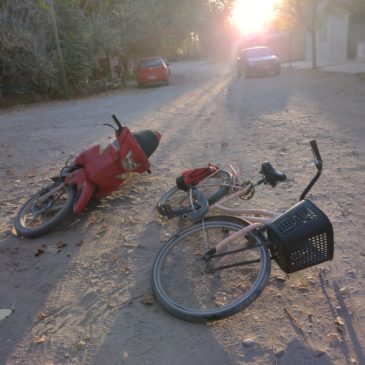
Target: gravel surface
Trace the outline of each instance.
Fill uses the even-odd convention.
[[[173,63],[171,83],[169,87],[130,88],[80,100],[53,102],[0,111],[1,194],[0,199],[0,309],[14,310],[6,319],[0,318],[0,364],[132,364],[166,365],[235,364],[328,365],[365,364],[365,320],[364,271],[365,249],[361,232],[365,225],[364,199],[365,153],[365,82],[353,76],[334,73],[284,70],[279,77],[238,78],[232,65],[205,62]],[[274,263],[268,287],[249,308],[230,318],[207,324],[195,324],[176,319],[147,297],[151,292],[149,278],[153,260],[163,242],[179,229],[179,222],[161,220],[154,209],[159,196],[174,184],[175,177],[184,169],[213,162],[226,166],[230,163],[246,178],[257,180],[261,162],[267,160],[287,174],[288,180],[274,189],[263,186],[246,206],[284,210],[294,204],[314,173],[309,143],[312,138],[317,140],[324,162],[324,173],[308,196],[331,218],[335,233],[335,257],[333,261],[287,276]],[[162,134],[161,145],[151,158],[152,174],[135,176],[114,194],[104,199],[92,202],[82,215],[70,218],[57,231],[36,239],[23,239],[12,235],[12,223],[17,210],[24,201],[58,171],[70,153],[77,153],[92,142],[108,142],[112,131],[103,126],[114,112],[133,132],[145,128],[159,130]]]

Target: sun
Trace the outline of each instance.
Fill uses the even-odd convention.
[[[243,35],[247,35],[262,32],[264,29],[266,24],[273,18],[274,14],[275,7],[279,2],[279,0],[236,0],[233,9],[231,19],[232,23],[238,28]]]

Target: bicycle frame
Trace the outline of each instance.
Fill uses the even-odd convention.
[[[226,238],[215,246],[215,252],[218,253],[231,241],[239,237],[244,235],[253,230],[262,227],[272,219],[278,216],[279,213],[263,209],[253,209],[231,208],[226,207],[222,205],[228,201],[231,201],[249,193],[252,188],[264,183],[264,179],[260,180],[254,184],[250,183],[244,186],[241,185],[240,180],[236,171],[231,164],[229,167],[231,175],[231,180],[229,184],[225,184],[222,186],[228,186],[236,191],[223,198],[218,202],[208,207],[208,211],[214,210],[223,213],[231,215],[238,216],[249,223],[249,225]],[[218,169],[198,183],[196,187],[199,189],[199,185],[204,183],[204,186],[216,186],[216,183],[208,184],[206,183],[223,169]],[[193,189],[190,189],[189,194],[189,201],[191,206],[194,207],[193,196]]]
[[[263,209],[255,209],[233,208],[229,208],[224,206],[223,204],[228,201],[238,198],[240,195],[248,193],[252,186],[248,185],[249,186],[244,187],[222,199],[218,202],[209,207],[209,210],[216,210],[220,212],[236,216],[248,222],[249,224],[248,226],[234,233],[227,237],[216,245],[215,248],[216,253],[218,253],[231,241],[241,236],[244,236],[251,231],[262,227],[271,220],[279,215],[280,213]],[[237,173],[234,178],[235,178],[235,181],[238,181]]]

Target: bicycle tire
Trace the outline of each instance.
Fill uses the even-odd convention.
[[[213,205],[226,195],[229,191],[232,177],[229,172],[222,170],[197,185],[198,189],[204,194],[208,201],[209,205]],[[167,205],[171,207],[170,213],[173,215],[181,210],[181,208],[186,208],[190,207],[189,196],[189,192],[184,191],[179,189],[175,186],[167,192],[163,194],[158,203],[157,208],[158,212],[163,216],[167,216],[166,210],[163,207]]]
[[[212,247],[209,245],[215,245],[231,232],[236,232],[250,223],[234,217],[208,217],[203,221],[195,224],[179,232],[169,239],[157,254],[152,268],[151,285],[157,301],[170,313],[185,320],[204,322],[223,318],[233,315],[247,307],[259,296],[267,284],[271,269],[271,260],[269,252],[265,245],[261,245],[263,238],[259,236],[260,245],[239,253],[224,256],[218,260],[234,263],[239,259],[243,259],[251,261],[260,260],[256,265],[238,266],[212,273],[207,271],[207,262],[201,257]],[[242,235],[229,245],[229,249],[233,249],[244,243]],[[210,240],[205,248],[205,237]],[[215,236],[219,232],[219,237]]]
[[[55,193],[55,195],[50,197],[48,202],[49,206],[42,211],[41,207],[37,206],[37,199],[62,183],[60,182],[56,182],[40,190],[25,202],[16,215],[14,224],[17,234],[24,237],[31,238],[37,237],[46,234],[59,225],[66,217],[72,213],[74,202],[76,198],[76,190],[75,186],[65,185],[60,191]],[[51,198],[55,201],[59,199],[62,204],[58,210],[52,215],[47,216],[54,207]],[[39,215],[42,215],[41,222],[37,225],[38,221],[33,215],[35,210],[39,210]],[[31,214],[30,220],[35,223],[34,225],[28,224],[27,221],[27,215]]]

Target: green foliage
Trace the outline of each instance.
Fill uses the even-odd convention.
[[[69,86],[73,89],[79,89],[84,86],[91,76],[93,63],[92,58],[89,25],[84,16],[82,10],[74,5],[72,0],[58,0],[55,4],[55,9],[57,16],[57,21],[58,29],[66,76]],[[54,41],[52,42],[53,46],[51,51],[55,56],[56,52]]]
[[[39,27],[46,23],[46,19],[43,14],[34,9],[32,2],[24,0],[12,0],[10,1],[4,1],[0,10],[0,82],[5,90],[12,90],[16,92],[23,92],[24,90],[47,91],[54,86],[53,83],[55,72],[52,62],[48,57],[47,42],[43,34],[38,32]]]
[[[318,30],[329,13],[330,9],[336,5],[336,0],[282,0],[277,8],[277,19],[282,29],[289,29],[298,25],[301,24],[310,32],[314,32]]]
[[[328,15],[334,7],[338,5],[337,0],[282,0],[277,10],[277,20],[282,29],[290,31],[300,23],[309,33],[311,37],[312,67],[314,70],[317,66],[317,46],[316,42],[317,32],[323,24]]]
[[[56,24],[67,82],[71,90],[78,90],[95,77],[109,78],[112,72],[106,66],[100,74],[100,63],[109,64],[112,57],[120,57],[124,61],[144,56],[159,55],[174,57],[179,49],[185,56],[197,55],[202,44],[207,49],[221,50],[217,43],[227,44],[224,38],[227,34],[227,13],[233,0],[64,0],[53,0]],[[51,14],[51,0],[1,0],[0,5],[0,84],[5,88],[17,88],[46,93],[53,92],[61,92],[63,88],[60,65]]]
[[[359,12],[364,13],[365,11],[365,1],[363,0],[350,0],[350,11],[353,13]]]

